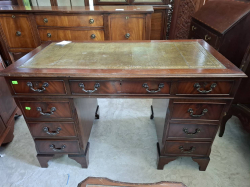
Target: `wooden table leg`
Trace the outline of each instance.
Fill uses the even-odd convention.
[[[81,164],[82,168],[88,168],[89,160],[89,148],[90,144],[89,141],[85,151],[85,154],[74,154],[76,155],[72,154],[69,154],[68,157],[74,160],[80,164]]]
[[[199,170],[201,171],[205,171],[207,167],[210,160],[210,158],[208,157],[203,158],[197,157],[191,157],[193,158],[191,159],[199,164]]]

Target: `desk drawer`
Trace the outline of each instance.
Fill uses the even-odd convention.
[[[49,40],[56,41],[60,41],[64,40],[71,41],[103,41],[104,39],[104,31],[102,30],[71,30],[53,29],[39,29],[39,34],[42,41],[51,41]]]
[[[40,122],[36,123],[28,123],[29,129],[33,137],[45,137],[43,138],[51,137],[55,138],[58,137],[62,138],[63,137],[76,137],[75,124],[72,122]]]
[[[35,141],[37,152],[43,154],[48,153],[52,154],[73,153],[80,153],[79,142],[76,140],[35,140]]]
[[[211,142],[197,142],[179,141],[166,141],[164,153],[167,155],[176,155],[180,156],[184,155],[200,156],[205,156],[209,154],[211,146]]]
[[[14,91],[15,94],[31,94],[48,95],[53,94],[64,95],[66,94],[66,90],[65,85],[63,80],[56,80],[52,81],[46,80],[41,81],[39,80],[17,80],[11,79],[10,82]]]
[[[60,119],[72,119],[72,116],[71,109],[69,101],[61,102],[45,101],[47,102],[31,101],[20,101],[20,103],[23,115],[28,119],[31,118],[35,118],[40,120],[55,119],[53,120]]]
[[[131,80],[125,80],[127,81],[122,81],[122,94],[145,94],[156,95],[154,94],[160,95],[158,94],[169,95],[170,93],[170,84],[169,82],[161,81],[153,81],[145,80],[141,81]]]
[[[70,82],[69,80],[70,87],[72,94],[77,95],[82,94],[86,95],[87,94],[93,94],[91,95],[98,94],[117,94],[119,93],[121,88],[120,83],[119,81],[87,81],[71,80]]]
[[[215,34],[209,31],[198,24],[192,21],[191,24],[190,34],[190,38],[193,37],[195,39],[202,39],[204,40],[212,46],[215,47],[218,39],[218,36]],[[196,37],[198,36],[199,38]]]
[[[192,101],[194,102],[187,101],[189,102],[174,102],[173,106],[173,110],[171,119],[174,120],[208,120],[219,121],[222,114],[223,109],[226,103],[222,103],[206,102],[200,102]]]
[[[36,22],[38,26],[45,26],[64,27],[92,27],[103,26],[103,15],[82,15],[78,14],[80,15],[63,15],[59,16],[53,15],[37,15],[35,16]]]
[[[232,89],[233,81],[207,81],[209,82],[203,81],[181,81],[177,83],[177,94],[175,95],[217,95],[215,96],[222,95],[228,95],[230,94]]]
[[[212,140],[214,137],[217,131],[218,127],[217,125],[201,124],[178,124],[170,123],[168,133],[168,138],[175,139],[203,139]]]

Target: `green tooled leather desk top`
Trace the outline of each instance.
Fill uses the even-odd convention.
[[[64,46],[53,43],[37,54],[21,66],[18,68],[56,68],[79,69],[198,69],[224,69],[225,67],[212,55],[197,42],[144,42],[140,43],[70,43]]]

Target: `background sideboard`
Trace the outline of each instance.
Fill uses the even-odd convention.
[[[0,45],[4,62],[8,65],[10,64],[46,41],[60,41],[64,40],[75,41],[92,41],[115,40],[150,40],[151,22],[151,14],[154,12],[152,6],[95,6],[92,11],[92,7],[36,7],[30,8],[18,6],[9,6],[8,9],[0,9]]]

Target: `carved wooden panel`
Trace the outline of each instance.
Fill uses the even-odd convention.
[[[169,39],[188,39],[189,30],[191,21],[191,16],[203,5],[204,1],[205,0],[175,0],[174,3],[173,13],[172,18],[170,29]]]

